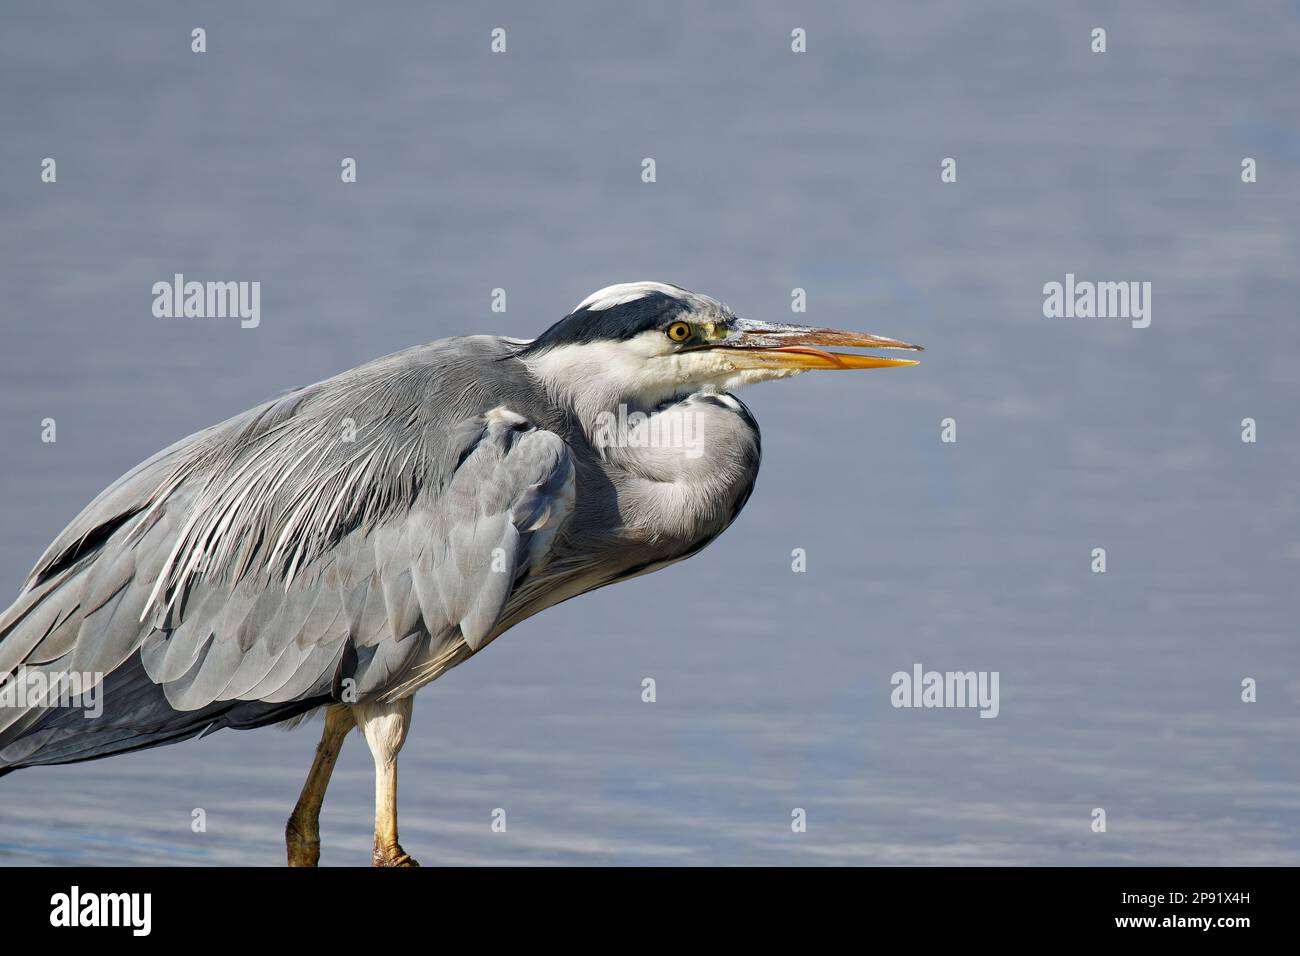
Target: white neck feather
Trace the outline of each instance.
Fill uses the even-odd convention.
[[[679,353],[663,352],[663,336],[653,333],[623,341],[561,345],[524,359],[525,366],[541,382],[556,405],[573,409],[589,439],[603,416],[620,410],[649,412],[670,399],[696,393],[721,393],[766,380],[798,374],[798,369],[760,368],[736,368],[723,350],[702,350]]]
[[[626,342],[558,346],[524,361],[556,403],[574,411],[593,446],[600,452],[614,478],[629,532],[648,541],[689,542],[718,533],[734,513],[735,504],[751,487],[758,456],[758,435],[740,403],[730,396],[698,397],[721,392],[727,383],[745,384],[736,369],[703,365],[712,359],[707,351],[689,355],[644,356]],[[615,441],[609,443],[611,425],[616,430]],[[711,372],[720,381],[708,382]],[[665,406],[674,396],[683,399]]]

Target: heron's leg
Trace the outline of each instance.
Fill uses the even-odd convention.
[[[345,706],[329,706],[325,712],[325,726],[310,770],[296,805],[286,825],[286,846],[289,866],[316,866],[319,859],[319,813],[329,781],[346,734],[355,724],[351,711]]]
[[[353,714],[369,745],[375,762],[376,778],[376,818],[373,862],[375,866],[394,867],[419,866],[412,858],[404,852],[398,842],[396,803],[397,775],[397,755],[405,740],[411,719],[413,697],[408,697],[392,703],[353,705]]]

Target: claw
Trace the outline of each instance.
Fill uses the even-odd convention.
[[[397,844],[390,847],[375,847],[372,857],[373,867],[419,867],[418,863]]]

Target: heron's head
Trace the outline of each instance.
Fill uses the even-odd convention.
[[[650,408],[676,395],[697,391],[727,391],[758,382],[817,370],[840,371],[913,365],[917,362],[868,354],[828,351],[827,347],[920,350],[920,346],[869,334],[740,318],[718,300],[658,281],[612,285],[588,296],[572,312],[522,349],[519,355],[550,388],[564,394],[582,412],[608,408],[622,401]]]

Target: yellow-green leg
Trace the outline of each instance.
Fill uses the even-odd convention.
[[[328,785],[346,734],[356,724],[351,711],[347,706],[334,705],[327,708],[325,715],[325,726],[310,770],[296,805],[286,825],[286,847],[289,866],[313,867],[318,864],[320,851],[319,814]]]

